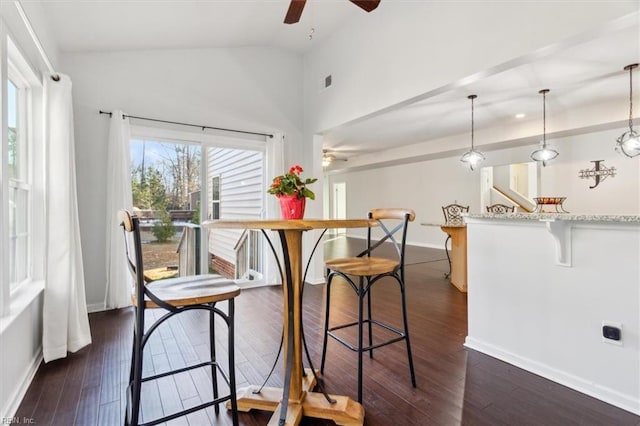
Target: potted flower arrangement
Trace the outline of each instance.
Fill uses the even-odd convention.
[[[267,192],[274,195],[279,199],[281,207],[282,215],[284,219],[302,219],[304,215],[305,202],[307,197],[314,200],[316,195],[306,186],[317,181],[317,178],[312,178],[302,179],[301,174],[304,170],[298,165],[293,165],[285,175],[276,176],[273,180]]]

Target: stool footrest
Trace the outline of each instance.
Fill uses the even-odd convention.
[[[141,423],[140,422],[139,426],[151,426],[166,422],[192,413],[201,410],[210,406],[222,403],[231,399],[231,394],[223,397],[183,410],[164,417],[153,420],[149,422]]]
[[[381,347],[406,339],[406,336],[404,332],[394,327],[382,322],[375,320],[368,319],[362,321],[363,324],[367,323],[376,325],[386,329],[398,335],[398,337],[391,339],[384,342],[364,347],[360,349],[333,333],[332,332],[336,330],[357,326],[359,322],[354,322],[336,326],[327,329],[327,334],[334,339],[353,351],[357,352],[359,351],[364,352]]]
[[[209,361],[173,370],[142,378],[140,382],[144,382],[158,379],[164,377],[177,374],[195,369],[204,367],[209,366],[215,366],[220,373],[227,384],[229,384],[229,380],[226,374],[219,364],[215,361]]]

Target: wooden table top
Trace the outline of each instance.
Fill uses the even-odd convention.
[[[252,229],[291,230],[302,230],[302,231],[314,229],[337,228],[348,228],[369,227],[378,226],[378,221],[371,219],[297,219],[292,220],[270,219],[254,219],[250,220],[226,219],[220,220],[207,220],[202,223],[203,228]]]

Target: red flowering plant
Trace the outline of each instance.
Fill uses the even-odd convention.
[[[305,186],[317,182],[317,178],[308,178],[303,180],[300,175],[304,171],[298,164],[290,168],[288,172],[283,175],[274,178],[267,192],[276,196],[287,195],[296,195],[297,198],[303,198],[307,197],[313,200],[315,199],[315,194]]]

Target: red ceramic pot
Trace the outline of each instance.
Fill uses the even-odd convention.
[[[277,196],[280,202],[282,216],[283,219],[302,219],[304,215],[306,197],[298,198],[297,195],[288,195],[285,194]]]

